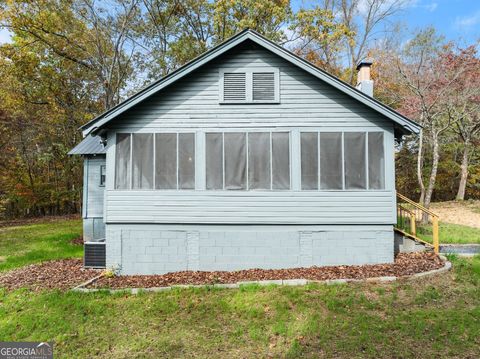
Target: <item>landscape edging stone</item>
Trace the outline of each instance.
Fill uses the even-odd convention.
[[[445,256],[439,255],[444,262],[444,266],[438,269],[418,273],[408,276],[403,276],[399,277],[393,276],[385,276],[360,279],[347,278],[320,280],[295,279],[281,280],[242,281],[235,283],[201,284],[203,285],[174,285],[165,287],[135,288],[110,289],[106,288],[84,288],[88,285],[91,284],[103,276],[103,274],[93,278],[73,288],[72,291],[92,293],[93,292],[106,291],[113,293],[128,292],[132,294],[137,294],[141,292],[159,292],[171,290],[177,288],[208,288],[231,289],[239,288],[245,285],[253,285],[267,286],[271,285],[296,286],[306,285],[311,283],[331,285],[335,285],[351,283],[381,283],[392,282],[401,279],[415,279],[442,273],[451,270],[452,265]]]

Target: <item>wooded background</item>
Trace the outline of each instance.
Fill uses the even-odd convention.
[[[112,0],[104,1],[82,0],[0,0],[0,26],[12,34],[12,41],[0,46],[0,217],[16,217],[76,213],[80,211],[82,183],[82,159],[66,155],[82,139],[78,127],[127,97],[153,80],[163,76],[248,26],[352,85],[356,82],[356,63],[367,57],[374,57],[375,97],[423,125],[424,129],[421,137],[407,137],[398,147],[396,162],[398,191],[428,206],[431,201],[480,198],[480,62],[477,52],[479,43],[448,42],[433,28],[411,30],[391,20],[403,8],[406,1],[376,0],[321,0],[311,6],[294,11],[289,0],[168,0]]]

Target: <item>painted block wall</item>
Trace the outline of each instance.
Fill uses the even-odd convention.
[[[121,274],[161,274],[174,271],[193,270],[207,271],[222,270],[230,271],[253,268],[274,269],[319,266],[388,263],[393,262],[394,243],[392,226],[387,225],[371,226],[252,226],[230,225],[205,226],[151,225],[109,225],[107,227],[107,267],[119,269]]]

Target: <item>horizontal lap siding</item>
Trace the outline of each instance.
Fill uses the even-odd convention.
[[[393,224],[394,220],[394,193],[390,191],[360,192],[237,192],[189,192],[139,191],[107,191],[107,223],[183,223],[256,224]]]
[[[279,127],[312,126],[354,128],[361,127],[365,129],[378,128],[391,128],[391,124],[375,112],[325,83],[264,49],[256,48],[239,51],[231,53],[202,68],[127,112],[116,120],[112,127],[119,130],[150,130],[166,128],[187,128],[240,127],[250,126],[257,127]],[[275,67],[280,69],[280,104],[261,104],[219,105],[219,69],[224,68],[235,69],[239,67]]]
[[[106,223],[166,223],[189,224],[326,224],[393,224],[395,216],[393,165],[393,127],[391,122],[367,107],[325,83],[264,49],[250,48],[232,52],[205,66],[118,117],[110,127],[109,144],[115,144],[114,131],[127,132],[157,132],[168,131],[253,129],[257,128],[314,130],[337,131],[386,131],[386,162],[386,191],[327,191],[323,192],[291,191],[279,192],[229,191],[222,192],[206,191],[113,191],[114,165],[114,148],[109,149],[107,170],[106,219]],[[280,104],[219,104],[219,69],[240,67],[274,67],[280,70]],[[291,166],[297,171],[299,158]]]

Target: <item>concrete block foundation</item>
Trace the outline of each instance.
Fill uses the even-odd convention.
[[[117,268],[120,274],[163,274],[168,272],[189,270],[198,271],[230,271],[253,268],[270,269],[338,265],[356,265],[394,262],[394,240],[393,227],[388,225],[322,226],[212,225],[158,225],[148,224],[142,225],[106,224],[106,264],[108,268]]]

